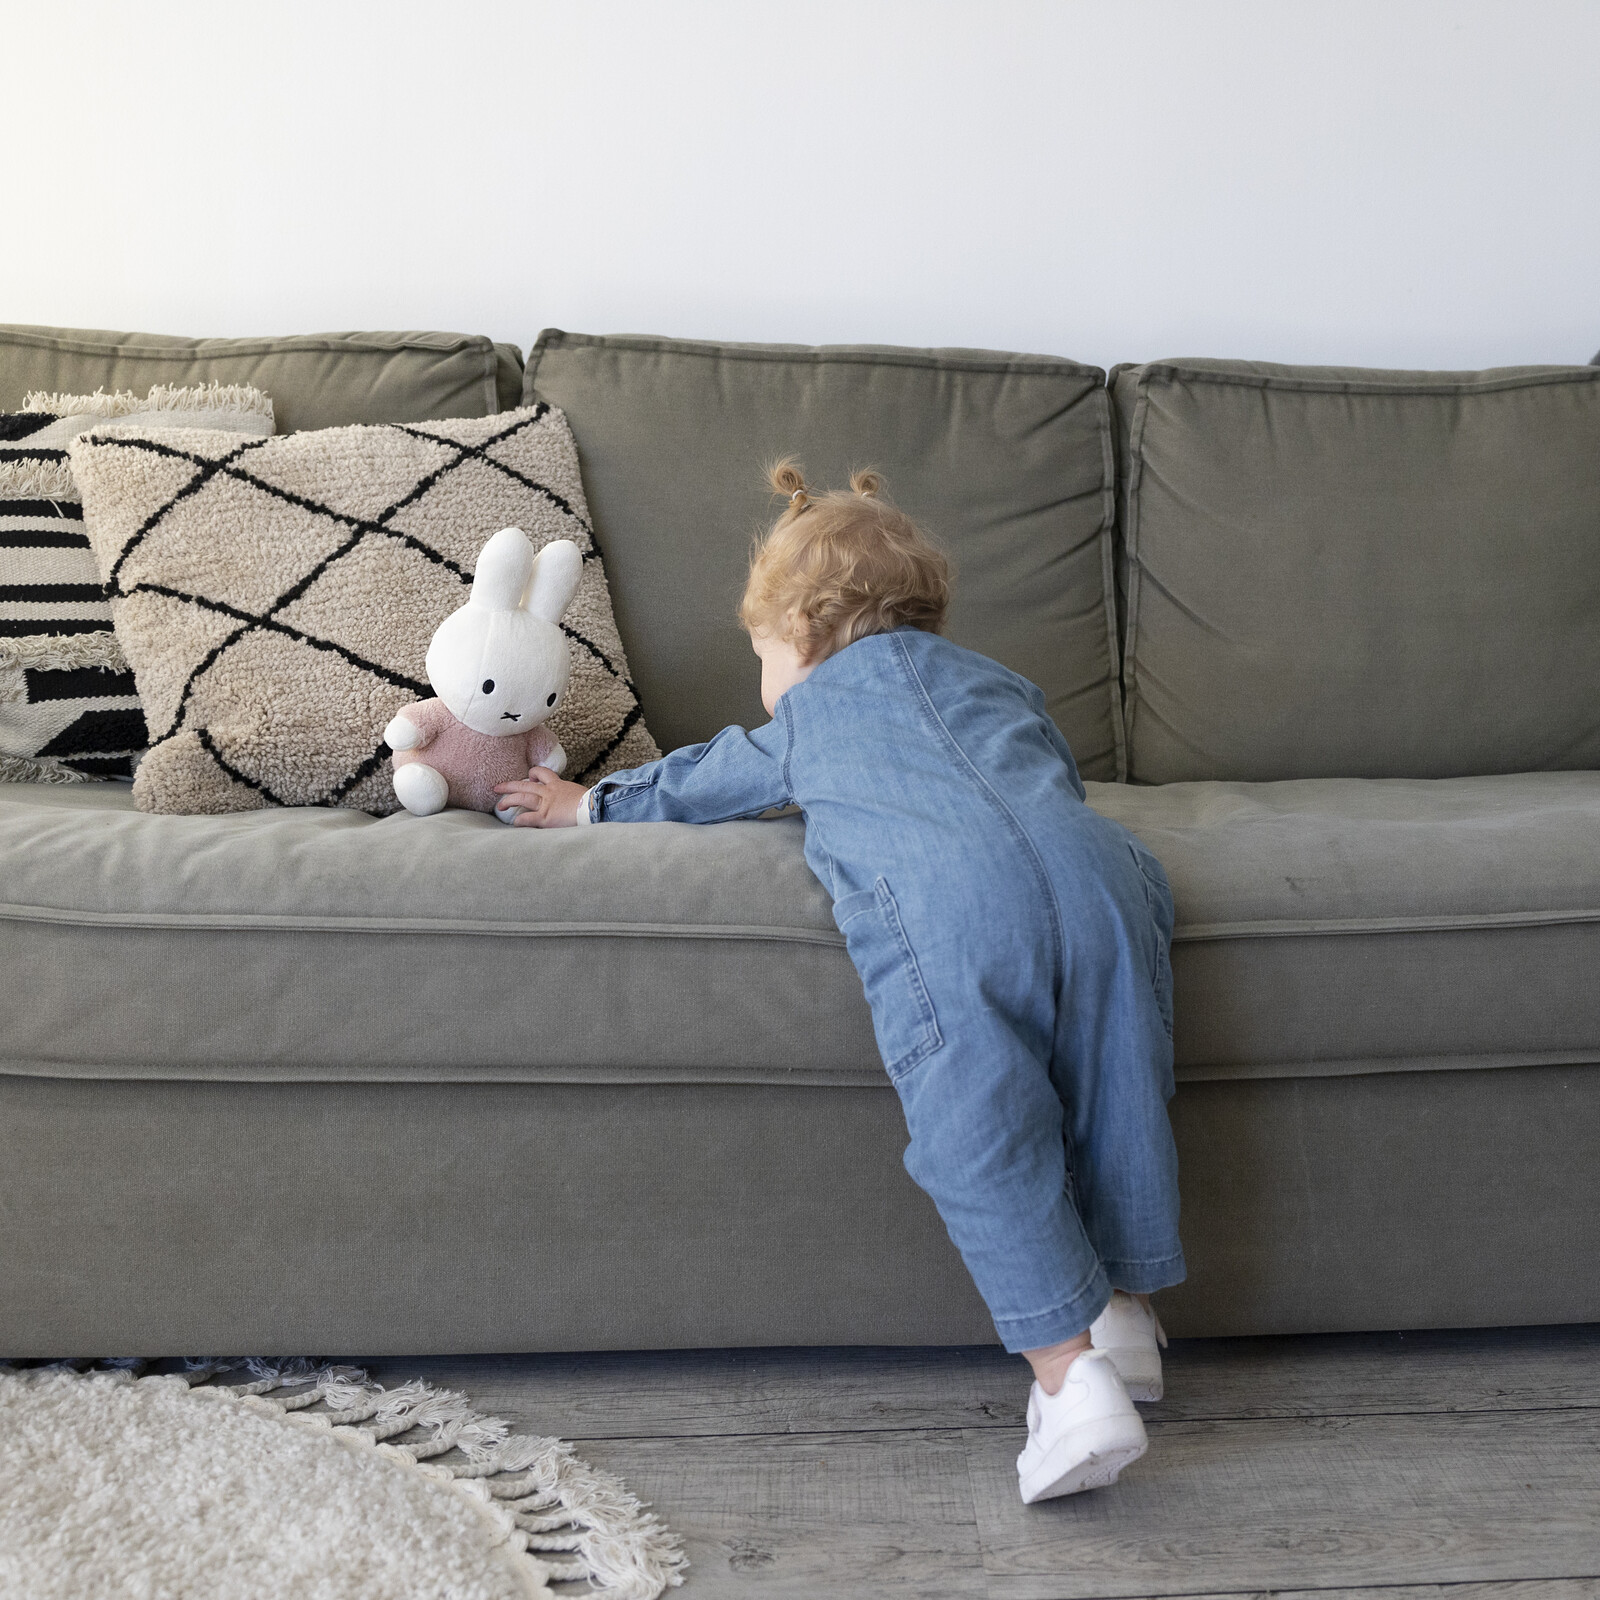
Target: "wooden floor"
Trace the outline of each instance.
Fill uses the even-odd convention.
[[[589,1461],[619,1473],[684,1539],[691,1562],[684,1600],[765,1596],[831,1600],[1077,1600],[1081,1597],[1285,1595],[1334,1600],[1596,1600],[1600,1595],[1600,1327],[1175,1342],[1167,1355],[1167,1399],[1145,1408],[1151,1451],[1113,1487],[1029,1508],[1019,1503],[1015,1473],[1027,1384],[1023,1363],[996,1350],[812,1350],[386,1359],[368,1365],[387,1384],[418,1376],[461,1389],[526,1430],[570,1438]]]

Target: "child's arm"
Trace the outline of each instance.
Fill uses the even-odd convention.
[[[1081,800],[1085,798],[1085,790],[1073,755],[1069,745],[1047,710],[1044,696],[1037,686],[1028,681],[1029,700],[1038,716],[1047,742],[1068,768],[1073,786]]]
[[[708,743],[681,749],[649,765],[609,775],[587,791],[536,771],[524,782],[496,786],[506,803],[525,807],[516,825],[562,827],[578,820],[578,802],[583,799],[591,821],[670,821],[705,823],[755,816],[791,803],[782,763],[788,742],[785,728],[776,721],[750,732],[738,727],[727,728]]]

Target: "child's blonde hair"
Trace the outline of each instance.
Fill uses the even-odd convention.
[[[789,505],[754,547],[738,620],[750,633],[767,630],[793,642],[805,662],[819,662],[861,638],[905,626],[940,632],[950,597],[950,567],[947,559],[905,514],[882,497],[883,482],[874,470],[852,472],[849,490],[811,494],[798,463],[788,457],[769,468],[767,476],[775,492],[788,496]]]

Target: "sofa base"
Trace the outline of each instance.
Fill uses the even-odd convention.
[[[91,1081],[0,1075],[0,1357],[302,1352],[333,1356],[582,1349],[992,1342],[993,1329],[932,1207],[899,1166],[905,1132],[889,1088]],[[1546,1067],[1186,1083],[1175,1100],[1190,1278],[1159,1301],[1169,1332],[1182,1336],[1600,1321],[1600,1067]]]

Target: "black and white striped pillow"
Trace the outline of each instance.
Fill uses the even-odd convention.
[[[132,394],[29,395],[20,413],[0,414],[0,780],[75,782],[90,778],[131,777],[136,758],[149,741],[134,678],[113,634],[111,612],[83,524],[81,498],[71,472],[65,446],[87,429],[106,426],[217,428],[268,436],[274,427],[271,401],[254,387],[212,384],[186,388],[154,387],[143,399]]]
[[[79,781],[89,778],[131,777],[134,758],[148,743],[142,706],[130,672],[110,632],[96,630],[74,635],[34,635],[0,640],[0,779],[43,781]]]
[[[0,415],[0,778],[65,781],[132,776],[133,758],[148,743],[143,713],[134,682],[114,638],[109,604],[83,527],[81,503],[62,446],[90,419],[43,413]]]
[[[81,500],[71,477],[64,446],[84,424],[84,418],[69,419],[46,413],[0,414],[0,638],[112,630],[111,613],[82,522]]]

